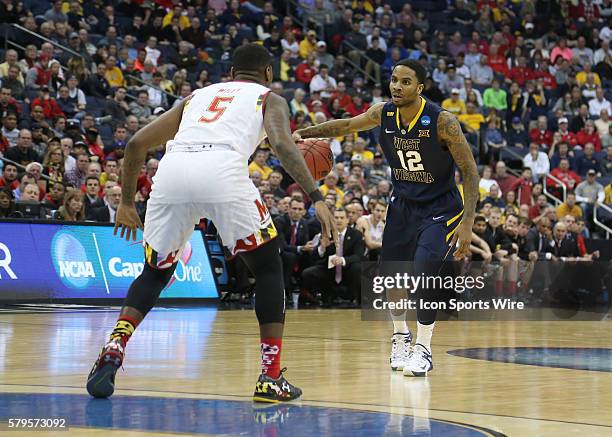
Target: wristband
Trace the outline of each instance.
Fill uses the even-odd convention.
[[[308,194],[308,195],[314,204],[315,203],[319,201],[323,201],[324,200],[322,195],[320,191],[317,189],[312,192]]]

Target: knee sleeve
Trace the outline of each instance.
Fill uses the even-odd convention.
[[[128,293],[124,302],[124,306],[128,306],[137,309],[144,316],[150,311],[157,301],[161,292],[171,279],[176,267],[176,263],[165,269],[157,269],[152,267],[147,263],[145,263],[143,271],[139,277],[134,280],[129,289]]]
[[[278,241],[274,239],[254,250],[249,252],[239,253],[255,277],[256,282],[255,295],[255,309],[258,320],[260,324],[274,323],[284,323],[285,301],[282,263],[279,253]]]

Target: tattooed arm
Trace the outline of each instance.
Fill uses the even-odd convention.
[[[344,136],[352,133],[371,129],[376,126],[380,125],[382,109],[385,104],[383,101],[372,106],[364,113],[349,119],[341,119],[328,121],[314,126],[298,130],[293,134],[299,138],[324,138]]]
[[[288,105],[283,98],[273,93],[269,93],[265,103],[264,126],[269,142],[279,159],[283,167],[289,174],[304,190],[313,200],[316,214],[322,226],[322,236],[337,240],[337,233],[333,216],[323,201],[322,196],[307,166],[302,154],[296,146],[291,134],[289,123],[290,119]]]
[[[437,127],[438,137],[442,143],[446,145],[462,175],[463,180],[464,208],[464,213],[459,227],[455,233],[453,238],[453,242],[459,241],[459,247],[455,253],[455,258],[462,258],[469,255],[476,205],[479,198],[479,177],[476,164],[470,146],[464,136],[459,123],[455,116],[445,110],[439,114]]]
[[[137,180],[148,150],[168,141],[176,135],[181,121],[184,101],[141,129],[131,138],[126,147],[122,172],[122,198],[116,214],[114,234],[121,228],[121,238],[125,236],[128,241],[132,237],[136,242],[136,230],[143,227],[135,207],[134,201],[137,188]]]

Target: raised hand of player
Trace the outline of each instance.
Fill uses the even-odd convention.
[[[318,219],[321,224],[321,239],[326,238],[330,240],[333,240],[337,248],[338,238],[338,233],[336,227],[334,218],[332,213],[324,201],[319,201],[314,203],[315,209],[315,213]]]
[[[292,135],[292,137],[293,141],[297,143],[298,142],[302,140],[302,138],[298,131],[295,131]]]
[[[460,260],[470,255],[470,247],[472,239],[472,234],[473,220],[466,219],[464,218],[458,226],[457,230],[453,236],[451,243],[453,247],[458,241],[458,247],[453,255],[456,260]]]
[[[125,238],[128,242],[131,238],[136,242],[137,229],[143,229],[143,225],[141,220],[134,205],[126,205],[121,203],[117,208],[115,220],[114,235],[116,235],[119,228],[121,229],[120,238]]]

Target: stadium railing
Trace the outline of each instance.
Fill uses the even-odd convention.
[[[594,207],[593,218],[594,223],[603,230],[606,234],[606,239],[610,239],[612,235],[612,229],[603,222],[598,216],[598,212],[600,209],[606,211],[608,218],[612,218],[612,208],[605,204],[595,203]]]
[[[26,171],[26,167],[12,160],[0,155],[0,160],[6,163],[11,164],[15,166],[24,173]],[[51,182],[52,178],[42,173],[41,172],[40,178]]]
[[[11,37],[16,32],[24,32],[43,41],[52,44],[56,49],[69,54],[74,57],[83,59],[83,55],[65,46],[47,38],[35,32],[33,32],[17,24],[13,23],[9,25],[4,25],[5,46],[5,50],[7,49],[9,44],[21,50],[25,50],[24,47],[14,42]],[[153,88],[163,93],[168,97],[175,99],[179,97],[167,91],[130,74],[131,75],[125,75],[125,78],[133,80],[144,86]],[[134,100],[137,98],[128,93],[126,97],[130,100]],[[63,71],[67,71],[68,68],[60,63],[60,65]]]
[[[564,202],[566,198],[567,194],[567,188],[563,182],[559,179],[555,177],[549,173],[544,176],[543,193],[549,198],[556,204],[560,204]],[[560,199],[548,190],[548,179],[552,180],[557,185],[555,186],[561,187],[562,191],[562,199]]]

